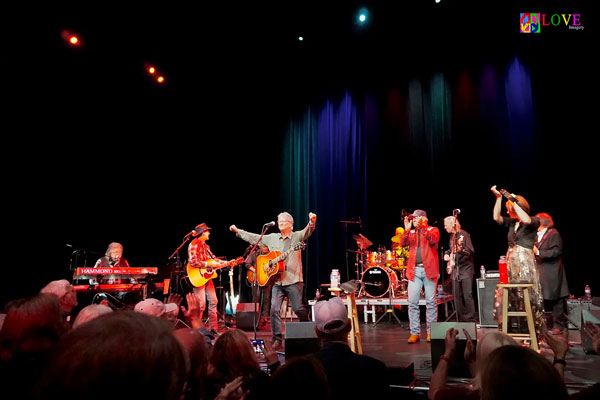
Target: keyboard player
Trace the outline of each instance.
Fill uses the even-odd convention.
[[[94,268],[130,268],[129,264],[126,259],[122,257],[123,251],[123,246],[119,243],[113,242],[109,244],[104,256],[100,258],[95,262]]]

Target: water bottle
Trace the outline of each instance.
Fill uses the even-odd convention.
[[[340,275],[339,270],[335,269],[334,268],[331,272],[330,277],[330,285],[331,289],[339,289],[340,277]]]
[[[484,265],[481,265],[480,270],[480,275],[481,279],[485,279],[486,275],[486,271]]]
[[[443,297],[444,293],[443,286],[444,285],[440,284],[438,286],[438,297]]]
[[[591,293],[591,289],[589,285],[586,285],[584,291],[585,295],[585,299],[590,300],[592,299]]]

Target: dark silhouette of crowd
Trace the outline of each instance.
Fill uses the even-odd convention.
[[[314,354],[282,360],[266,340],[262,350],[265,362],[260,362],[247,334],[240,330],[231,329],[215,337],[204,325],[197,300],[192,293],[184,297],[172,294],[164,303],[156,298],[130,310],[113,309],[107,304],[92,304],[82,308],[77,315],[70,315],[76,303],[71,289],[62,282],[49,284],[54,290],[45,289],[35,296],[11,301],[4,306],[0,332],[0,383],[3,393],[19,399],[170,399],[276,399],[389,398],[417,399],[426,397],[425,393],[407,389],[401,393],[390,386],[389,370],[384,363],[369,356],[354,353],[346,340],[352,327],[344,304],[338,296],[318,301],[314,308],[315,329],[322,348]],[[566,338],[548,334],[544,336],[555,356],[554,364],[536,352],[516,344],[514,340],[499,332],[489,332],[475,346],[469,336],[464,356],[474,377],[472,383],[458,390],[447,385],[448,360],[455,356],[458,331],[450,329],[445,338],[445,353],[433,374],[428,395],[430,399],[530,399],[535,397],[557,399],[569,399],[563,376],[569,347]],[[586,332],[592,337],[595,350],[600,354],[600,327],[587,323]],[[570,397],[578,399],[597,398],[598,384]]]

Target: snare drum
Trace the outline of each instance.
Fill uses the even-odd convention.
[[[361,278],[361,283],[364,291],[368,296],[376,298],[385,296],[389,292],[391,287],[395,291],[399,286],[399,282],[395,272],[383,267],[373,266],[364,271]]]

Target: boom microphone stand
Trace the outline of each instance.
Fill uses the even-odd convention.
[[[170,278],[169,293],[178,293],[181,283],[181,278],[183,274],[183,266],[181,262],[179,252],[182,247],[190,240],[191,232],[185,236],[183,241],[168,259],[172,259],[176,256],[176,267],[174,271],[171,271]],[[173,291],[173,286],[175,288]]]
[[[254,305],[253,320],[254,340],[257,341],[257,322],[256,320],[258,312],[258,301],[260,297],[260,289],[256,290],[256,295],[253,294]],[[264,224],[261,234],[259,238],[245,258],[245,260],[249,260],[256,251],[258,244],[262,239],[268,229],[272,225]],[[258,271],[255,266],[255,275],[254,279],[253,288],[258,287]]]

